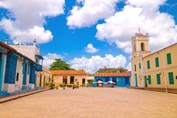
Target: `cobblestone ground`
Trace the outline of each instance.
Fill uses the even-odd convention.
[[[22,98],[8,102],[0,104],[0,118],[177,118],[177,94],[169,94],[158,92],[147,91],[131,89],[121,88],[81,88],[73,90],[70,88],[66,88],[66,90],[58,89],[60,90],[51,90],[39,93]]]

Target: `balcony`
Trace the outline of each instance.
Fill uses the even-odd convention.
[[[37,68],[35,68],[37,72],[38,71],[42,71],[42,65],[37,65],[37,63],[35,67]]]

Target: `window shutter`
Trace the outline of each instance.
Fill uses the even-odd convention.
[[[150,61],[147,61],[147,69],[150,69]]]
[[[26,80],[27,70],[27,66],[26,59],[24,59],[23,64],[23,85],[26,85]]]
[[[171,58],[171,53],[168,53],[167,56],[167,64],[171,64],[172,63]]]
[[[151,83],[151,75],[148,75],[148,81],[150,85]]]
[[[157,80],[157,84],[161,84],[160,75],[161,74],[157,74],[156,76]]]
[[[157,67],[159,67],[159,60],[157,56],[155,59],[156,68]]]
[[[36,80],[35,73],[35,64],[31,63],[30,70],[30,78],[29,83],[34,84],[35,84],[35,78]]]
[[[141,69],[141,63],[139,63],[139,69]]]
[[[18,57],[19,56],[15,55],[15,53],[9,52],[7,55],[6,68],[5,79],[5,83],[14,84],[15,84],[16,73],[17,61]]]
[[[169,84],[174,84],[174,79],[173,72],[169,72],[168,75],[169,80]]]

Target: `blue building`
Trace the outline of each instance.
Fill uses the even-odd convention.
[[[3,96],[5,96],[6,93],[14,93],[14,92],[22,90],[24,88],[28,88],[33,89],[35,85],[36,79],[36,71],[42,71],[42,65],[36,62],[27,56],[26,56],[11,46],[8,45],[2,42],[0,42],[0,97]]]
[[[94,84],[96,87],[99,83],[104,84],[108,84],[109,82],[113,82],[116,86],[121,87],[129,87],[130,85],[130,72],[126,72],[124,73],[95,73],[94,78]]]

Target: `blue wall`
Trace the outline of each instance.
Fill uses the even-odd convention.
[[[130,85],[130,77],[128,76],[108,76],[110,77],[100,76],[102,77],[95,76],[94,78],[94,82],[96,86],[96,82],[99,80],[104,81],[102,82],[106,82],[111,80],[115,83],[117,83],[115,84],[119,87],[129,87]]]
[[[4,55],[0,53],[0,92],[2,89],[2,82],[3,78],[4,66]]]
[[[29,75],[30,73],[29,80],[30,85],[31,84],[35,84],[36,79],[35,70],[35,64],[34,63],[30,63],[30,71]]]
[[[27,64],[26,59],[24,59],[23,66],[23,85],[26,85],[27,72]]]
[[[9,52],[7,55],[6,67],[5,78],[4,83],[13,84],[15,84],[16,74],[17,60],[18,57],[17,56],[15,53]]]

